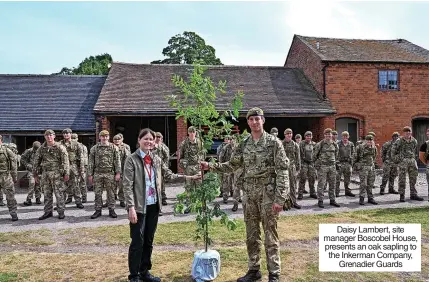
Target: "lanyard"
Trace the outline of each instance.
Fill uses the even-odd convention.
[[[152,163],[149,164],[149,168],[148,170],[147,164],[145,161],[144,166],[150,181],[152,184],[152,170],[153,172],[152,167],[153,169],[152,164]]]

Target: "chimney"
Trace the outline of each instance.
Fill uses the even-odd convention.
[[[320,43],[318,42],[316,42],[316,47],[318,51],[320,47]]]

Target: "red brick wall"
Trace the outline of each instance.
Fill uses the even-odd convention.
[[[96,119],[96,125],[98,124],[98,126],[96,126],[96,141],[97,143],[99,139],[99,133],[101,130],[105,130],[109,131],[110,134],[112,134],[112,132],[110,132],[110,123],[109,119],[105,116],[97,116]]]
[[[179,157],[180,159],[179,152],[179,147],[182,141],[186,139],[187,135],[187,124],[184,120],[183,118],[178,118],[180,119],[176,120],[177,132],[177,155],[178,159],[177,160],[177,165],[179,162]],[[183,170],[178,167],[178,172],[183,172]]]
[[[285,63],[284,67],[297,68],[302,69],[307,78],[309,79],[313,86],[319,93],[323,94],[323,74],[322,70],[324,65],[319,57],[306,45],[300,40],[295,37],[291,45],[288,55],[288,57]]]

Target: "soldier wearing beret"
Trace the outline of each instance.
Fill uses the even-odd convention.
[[[400,137],[392,146],[391,153],[392,159],[395,163],[399,165],[399,186],[400,202],[405,202],[406,175],[408,174],[409,178],[410,192],[410,200],[424,201],[422,197],[418,196],[417,191],[415,187],[417,181],[418,171],[417,162],[418,150],[417,141],[412,135],[412,131],[411,127],[407,126],[403,128],[404,136]]]
[[[398,132],[394,132],[392,135],[392,139],[387,142],[383,144],[382,149],[382,154],[381,152],[383,164],[383,173],[382,182],[380,186],[380,195],[384,195],[387,183],[389,183],[389,193],[394,194],[399,194],[394,188],[394,183],[395,179],[398,175],[398,165],[392,161],[391,156],[391,152],[392,146],[400,136]]]
[[[280,281],[280,262],[279,239],[277,231],[277,219],[285,204],[288,209],[291,205],[289,194],[289,177],[288,170],[289,162],[282,144],[280,140],[265,131],[263,127],[265,120],[262,109],[258,108],[251,108],[247,114],[247,122],[252,134],[242,140],[233,153],[229,162],[211,164],[202,161],[202,166],[205,170],[209,168],[215,171],[226,172],[235,171],[238,167],[243,167],[243,197],[242,201],[247,238],[248,264],[249,269],[246,275],[238,279],[237,282],[254,281],[259,281],[262,276],[260,270],[261,233],[260,228],[261,221],[265,236],[265,248],[267,256],[267,268],[269,272],[269,282],[275,282]]]
[[[318,198],[316,193],[315,186],[315,182],[317,175],[316,170],[314,166],[314,148],[316,144],[314,141],[312,141],[313,136],[311,131],[307,131],[304,135],[304,140],[299,143],[301,160],[301,167],[299,176],[298,199],[302,199],[305,192],[305,185],[307,178],[309,183],[310,193],[310,197],[316,199]]]
[[[228,198],[233,195],[233,173],[229,172],[230,173],[222,173],[221,190],[222,195],[224,204],[228,202]],[[219,154],[219,162],[221,163],[228,162],[231,158],[233,149],[232,142],[231,144],[232,139],[231,136],[226,136],[224,139],[224,144]]]
[[[121,167],[121,178],[119,181],[115,182],[115,187],[114,191],[115,195],[115,199],[117,196],[118,200],[119,198],[120,206],[125,208],[126,207],[125,202],[125,198],[123,188],[123,180],[124,166],[126,158],[131,154],[131,152],[127,150],[123,143],[122,145],[121,142],[121,136],[118,134],[113,137],[113,141],[114,145],[118,148],[120,157]]]
[[[299,145],[302,140],[302,138],[301,134],[296,134],[295,137],[295,142]]]
[[[123,146],[130,152],[131,152],[130,147],[128,144],[124,143],[124,138],[122,133],[119,133],[117,134],[120,138],[119,144],[122,146]]]
[[[16,155],[8,147],[3,144],[3,139],[0,134],[0,187],[3,187],[6,195],[7,206],[13,222],[18,220],[17,211],[17,203],[15,197],[15,192],[14,185],[17,181],[17,168]]]
[[[33,142],[32,147],[24,151],[21,158],[21,162],[28,172],[29,188],[26,200],[23,204],[26,206],[31,206],[32,204],[32,200],[34,194],[36,199],[36,204],[41,204],[41,196],[42,192],[40,187],[40,183],[36,184],[32,173],[33,169],[34,157],[35,159],[36,152],[41,145],[40,141],[37,141]]]
[[[357,146],[354,157],[355,170],[359,173],[360,183],[359,204],[364,206],[365,194],[368,198],[368,203],[375,205],[379,204],[374,200],[374,198],[372,191],[375,179],[372,175],[375,175],[375,164],[377,153],[377,149],[374,143],[374,136],[369,134],[365,138],[365,142]]]
[[[349,188],[352,171],[353,163],[353,158],[355,150],[355,146],[349,139],[349,132],[345,131],[342,134],[342,140],[337,143],[339,148],[338,168],[337,172],[336,185],[336,197],[339,197],[340,193],[340,180],[342,175],[344,175],[344,179],[345,195],[351,197],[355,197],[350,188]]]
[[[270,134],[276,137],[278,137],[278,129],[276,127],[273,127],[272,129],[271,127]]]
[[[163,136],[161,132],[156,132],[155,135],[155,145],[153,152],[159,156],[164,164],[168,167],[170,166],[170,152],[168,147],[163,141]],[[165,185],[164,178],[161,184],[162,205],[167,205],[167,197],[165,189]]]
[[[82,150],[83,154],[83,160],[81,160],[84,164],[84,170],[79,179],[78,184],[79,185],[82,197],[82,203],[86,203],[87,201],[87,180],[88,160],[88,150],[86,146],[82,143],[78,142],[78,134],[72,132],[71,139],[77,141]]]
[[[40,221],[53,216],[53,194],[55,194],[57,206],[58,216],[59,219],[65,219],[64,209],[65,211],[65,204],[63,196],[65,184],[69,179],[70,170],[68,165],[70,165],[67,150],[63,145],[55,141],[55,132],[52,130],[46,130],[44,135],[45,141],[36,152],[36,154],[33,165],[33,175],[37,184],[39,181],[39,174],[41,171],[41,177],[40,181],[41,188],[44,192],[45,205],[44,208],[44,213],[39,219]]]
[[[296,195],[297,191],[297,176],[301,167],[301,163],[300,150],[299,146],[296,142],[292,140],[293,133],[292,129],[288,128],[284,131],[285,138],[282,143],[289,161],[289,175],[290,197],[294,208],[301,209],[301,206],[297,202]]]

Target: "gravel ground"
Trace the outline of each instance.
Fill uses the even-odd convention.
[[[18,203],[18,213],[19,221],[12,222],[6,206],[0,208],[0,232],[14,232],[41,229],[59,229],[76,228],[128,224],[127,214],[124,208],[117,206],[116,211],[118,218],[114,219],[108,217],[108,210],[103,208],[103,215],[96,219],[89,219],[94,211],[94,192],[88,192],[88,202],[84,204],[85,208],[81,210],[76,208],[74,204],[67,204],[65,213],[66,217],[64,220],[58,220],[56,212],[53,217],[40,222],[37,218],[43,214],[43,205],[35,205],[33,199],[33,205],[28,207],[22,205],[26,197],[26,193],[25,189],[18,188],[16,196]],[[325,208],[321,209],[317,207],[317,200],[310,198],[308,194],[304,194],[304,199],[298,202],[303,208],[299,210],[293,209],[292,211],[282,212],[282,215],[314,214],[353,211],[359,209],[391,208],[400,207],[406,207],[425,206],[429,205],[428,200],[428,190],[426,182],[426,175],[423,173],[419,173],[416,187],[420,196],[424,197],[425,201],[421,202],[409,200],[409,187],[406,191],[406,203],[399,203],[399,195],[386,194],[382,196],[379,193],[379,186],[381,182],[381,175],[377,176],[375,184],[376,187],[374,191],[375,199],[380,204],[376,206],[368,204],[361,206],[358,203],[358,197],[353,198],[344,196],[343,184],[341,184],[341,196],[336,201],[342,206],[338,208],[328,206],[329,202],[327,193],[325,193]],[[195,215],[182,215],[174,216],[172,207],[175,200],[175,195],[184,191],[183,184],[167,185],[168,206],[163,207],[163,211],[164,215],[159,218],[160,223],[183,221],[194,221]],[[231,199],[228,204],[223,204],[221,198],[217,198],[217,202],[221,203],[221,208],[234,218],[243,218],[241,205],[236,213],[231,212],[233,202]],[[353,175],[351,188],[356,195],[359,191],[357,175]]]

